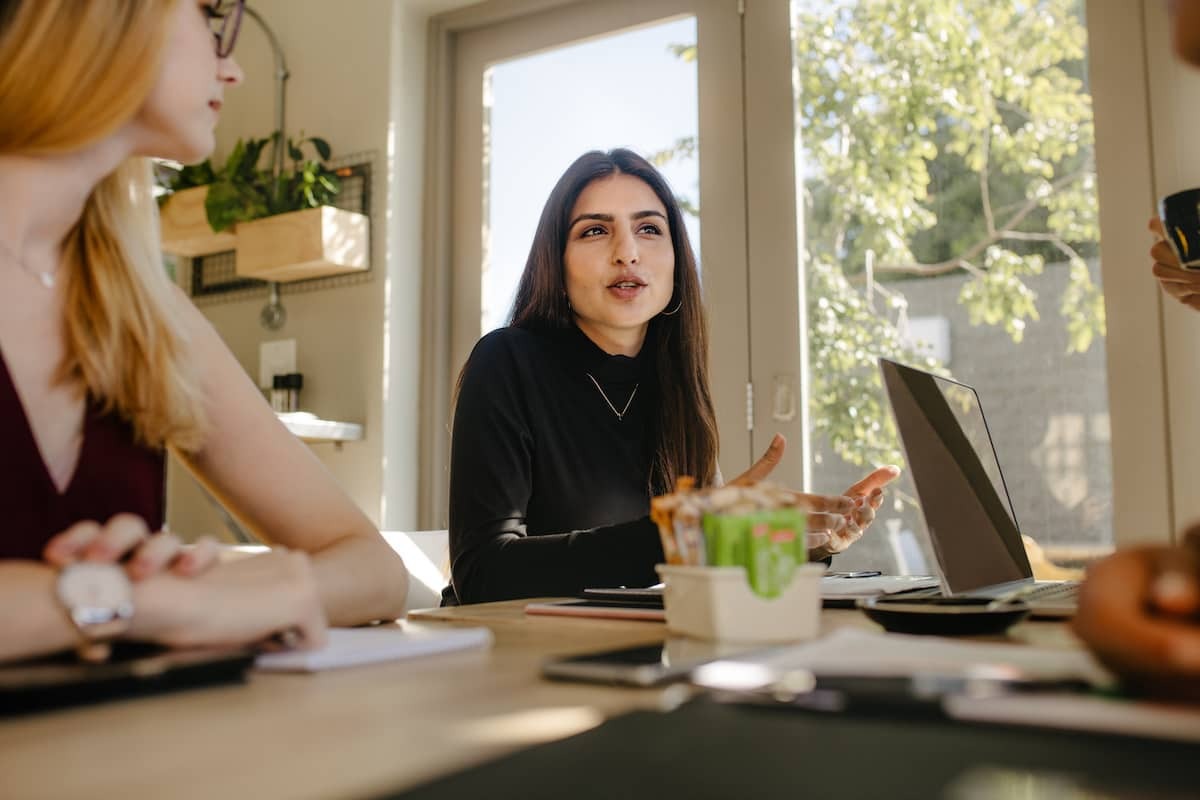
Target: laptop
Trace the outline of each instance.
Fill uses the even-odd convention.
[[[880,368],[922,510],[937,565],[939,589],[905,593],[909,596],[931,594],[1023,600],[1033,608],[1034,616],[1069,617],[1075,612],[1078,581],[1035,581],[977,392],[971,386],[881,358]]]

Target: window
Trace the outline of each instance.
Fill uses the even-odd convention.
[[[840,492],[875,463],[899,457],[872,359],[888,354],[943,370],[979,389],[1020,524],[1056,556],[1089,556],[1124,538],[1165,539],[1174,525],[1171,462],[1189,463],[1166,447],[1174,412],[1186,426],[1187,402],[1167,402],[1167,388],[1191,380],[1178,353],[1165,361],[1158,292],[1145,275],[1144,219],[1153,203],[1146,62],[1154,69],[1159,50],[1131,31],[1163,31],[1163,8],[1153,4],[1087,2],[1083,0],[921,0],[900,4],[876,0],[602,0],[522,14],[523,4],[482,3],[435,22],[437,114],[429,139],[434,169],[427,282],[431,286],[426,346],[423,526],[438,527],[444,516],[446,425],[454,376],[480,334],[502,321],[541,206],[555,176],[584,148],[629,145],[648,153],[675,147],[665,165],[678,193],[697,203],[703,225],[696,220],[713,345],[711,360],[725,475],[738,474],[778,430],[789,435],[788,457],[775,475],[782,482],[824,492]],[[675,80],[696,104],[656,105],[633,125],[563,133],[566,99],[548,87],[564,76],[581,84],[584,63],[614,74],[613,60],[634,53],[654,79]],[[887,531],[920,530],[910,486],[900,486],[901,508],[888,507],[876,530],[844,558],[847,566],[895,567],[907,542],[892,548]],[[530,134],[521,110],[550,119]],[[606,109],[629,98],[605,96],[596,103]],[[508,202],[513,191],[537,198],[522,204]]]
[[[903,459],[874,361],[880,354],[950,375],[978,389],[1021,528],[1057,557],[1081,561],[1112,548],[1111,455],[1092,105],[1087,66],[1087,32],[1081,0],[964,0],[956,4],[919,0],[900,5],[869,0],[793,0],[796,100],[801,133],[801,185],[808,308],[809,390],[814,484],[833,492],[874,464]],[[886,531],[855,550],[854,558],[881,564],[898,537],[921,522],[911,482],[904,481],[884,515]]]

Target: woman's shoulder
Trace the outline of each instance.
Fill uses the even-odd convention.
[[[551,345],[547,337],[540,333],[521,328],[509,326],[497,329],[483,336],[477,343],[468,359],[466,367],[467,371],[484,371],[489,372],[518,368],[523,365],[536,364],[544,359]]]

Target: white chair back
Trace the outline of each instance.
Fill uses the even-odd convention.
[[[382,535],[388,543],[402,558],[409,572],[409,588],[405,606],[405,612],[415,609],[440,606],[442,589],[449,583],[449,551],[447,530],[408,531],[383,531]]]

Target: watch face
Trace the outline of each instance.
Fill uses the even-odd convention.
[[[75,609],[87,608],[110,609],[117,609],[130,604],[132,597],[130,582],[121,567],[113,564],[89,563],[85,562],[71,565],[65,568],[60,575],[58,585],[59,597],[69,607]]]

